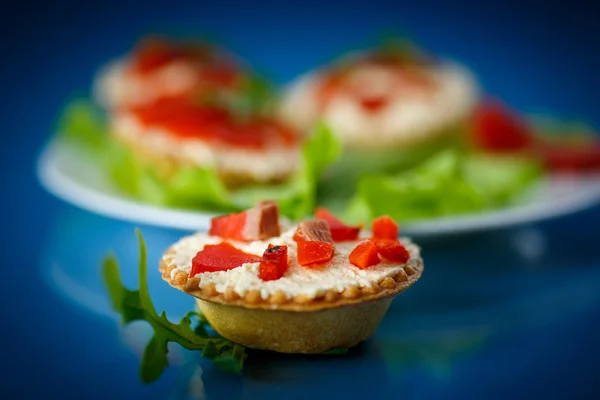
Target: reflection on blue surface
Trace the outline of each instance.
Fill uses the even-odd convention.
[[[196,355],[173,348],[171,373],[178,375],[170,388],[178,395],[192,396],[190,385],[199,385],[198,367],[202,369],[201,385],[210,398],[269,397],[293,393],[300,398],[309,395],[323,395],[340,390],[363,397],[375,390],[382,394],[435,398],[449,392],[459,396],[467,387],[474,390],[486,388],[510,377],[514,368],[524,368],[523,373],[534,374],[526,360],[544,355],[548,348],[529,347],[530,341],[554,345],[553,332],[567,324],[580,324],[587,316],[598,312],[600,275],[599,265],[577,264],[577,260],[595,259],[595,248],[583,237],[567,239],[550,224],[498,232],[421,240],[426,266],[423,278],[413,287],[395,300],[375,335],[345,356],[295,356],[256,351],[251,351],[243,376],[232,376],[221,372]],[[47,284],[58,294],[101,315],[114,319],[115,315],[109,308],[99,274],[99,262],[109,249],[114,250],[120,260],[124,283],[133,288],[137,287],[137,246],[133,225],[103,218],[70,208],[57,216],[45,247],[40,268]],[[193,307],[193,300],[163,282],[156,268],[162,252],[185,232],[142,227],[149,251],[149,287],[157,308],[166,310],[172,320],[176,320]],[[150,333],[149,328],[142,323],[121,333],[122,341],[139,357]],[[597,209],[587,214],[597,217]]]

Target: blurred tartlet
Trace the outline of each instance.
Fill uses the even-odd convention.
[[[346,226],[325,210],[317,210],[317,219],[304,221],[295,226],[286,226],[278,220],[277,205],[266,202],[242,213],[214,218],[209,234],[199,233],[181,239],[164,254],[160,266],[162,277],[171,285],[195,297],[201,310],[215,330],[225,337],[244,346],[288,353],[321,353],[333,348],[354,346],[373,334],[395,296],[405,290],[418,280],[424,270],[419,248],[406,238],[398,239],[397,225],[387,217],[374,221],[372,233],[357,227]]]
[[[418,51],[407,47],[372,50],[351,54],[305,75],[293,82],[283,97],[280,109],[281,117],[297,128],[305,131],[318,121],[326,123],[340,138],[349,151],[371,151],[401,149],[432,140],[442,135],[452,132],[455,127],[467,119],[475,106],[478,96],[478,88],[475,78],[466,68],[453,61],[434,60]]]
[[[298,169],[301,158],[301,140],[291,128],[271,117],[257,114],[239,117],[228,108],[204,103],[197,99],[181,97],[161,100],[153,103],[117,110],[111,117],[111,131],[117,139],[131,150],[143,162],[154,165],[160,177],[168,178],[184,167],[196,167],[214,170],[227,187],[234,187],[251,183],[275,183],[283,181],[294,173]]]
[[[228,211],[250,207],[266,191],[281,203],[283,213],[288,216],[307,212],[313,201],[316,176],[321,170],[320,165],[329,163],[327,148],[306,151],[311,146],[297,130],[280,119],[274,109],[275,93],[271,82],[219,45],[199,40],[179,40],[150,36],[141,39],[127,55],[103,68],[97,76],[94,89],[96,104],[104,108],[106,124],[96,130],[106,132],[103,159],[116,186],[128,194],[154,204],[219,211]],[[320,140],[329,138],[329,132],[320,131],[312,147],[319,146]],[[72,121],[80,120],[79,115],[74,115]]]

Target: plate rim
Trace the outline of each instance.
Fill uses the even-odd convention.
[[[37,159],[36,174],[39,182],[44,189],[56,197],[74,206],[102,216],[128,222],[167,228],[194,231],[207,230],[211,219],[219,213],[160,207],[120,196],[111,195],[83,185],[61,172],[57,166],[58,153],[65,145],[60,138],[53,138],[44,147]],[[412,235],[432,236],[453,233],[462,233],[505,228],[564,216],[591,207],[600,202],[600,179],[595,179],[595,189],[557,202],[548,203],[534,207],[520,206],[480,213],[446,217],[428,220],[402,223],[403,234]]]

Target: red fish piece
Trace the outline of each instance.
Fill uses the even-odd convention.
[[[318,241],[301,240],[297,242],[298,247],[297,251],[298,263],[303,266],[321,263],[326,263],[332,259],[334,252],[334,243]]]
[[[373,240],[368,239],[359,243],[353,250],[349,256],[349,259],[352,264],[361,269],[365,269],[371,266],[378,264],[380,261],[378,254],[378,248],[376,244]]]
[[[294,241],[312,241],[327,242],[332,243],[334,242],[332,238],[331,231],[328,224],[325,220],[318,219],[314,220],[304,221],[299,224],[297,229],[293,237]]]
[[[246,222],[246,212],[241,212],[243,213],[232,214],[216,217],[211,220],[211,226],[209,230],[209,235],[213,236],[217,236],[228,239],[243,241],[244,239],[243,233]]]
[[[269,244],[268,248],[264,253],[261,260],[259,270],[259,277],[264,281],[276,280],[281,278],[284,274],[288,267],[287,247],[286,245],[276,246]]]
[[[216,217],[211,220],[211,226],[209,230],[210,235],[234,240],[245,241],[263,240],[280,235],[279,214],[277,203],[270,201],[263,201],[256,206],[243,212],[239,213]]]
[[[315,217],[318,219],[325,220],[329,226],[331,233],[332,239],[336,242],[357,240],[361,227],[359,226],[351,226],[347,225],[336,217],[330,211],[323,207],[318,207],[315,213]]]
[[[227,271],[241,266],[246,263],[252,263],[259,262],[262,258],[255,255],[248,254],[236,248],[228,242],[223,242],[216,245],[208,245],[204,246],[203,250],[199,251],[192,260],[192,268],[190,274],[190,278],[200,273],[208,272]]]
[[[373,220],[372,225],[372,234],[375,239],[388,239],[395,240],[398,238],[399,230],[398,224],[390,217],[386,215],[377,218]]]
[[[401,244],[399,240],[380,239],[375,241],[379,255],[383,259],[391,262],[400,263],[406,263],[410,259],[410,255],[406,248]]]
[[[263,240],[280,235],[279,215],[279,211],[277,203],[270,201],[261,201],[254,207],[246,211],[246,222],[244,232],[244,237],[248,240]]]

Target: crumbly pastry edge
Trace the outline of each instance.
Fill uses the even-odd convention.
[[[232,287],[227,287],[224,293],[218,293],[213,283],[199,289],[201,274],[191,279],[183,270],[171,277],[171,272],[177,267],[169,262],[170,256],[175,250],[169,249],[161,259],[159,269],[163,279],[173,287],[199,299],[226,305],[255,309],[303,312],[316,311],[354,305],[366,302],[375,301],[392,296],[396,296],[411,286],[421,277],[423,270],[423,262],[421,258],[417,259],[416,265],[404,265],[403,269],[392,277],[383,278],[369,287],[348,286],[342,293],[332,289],[314,298],[301,294],[289,299],[283,292],[277,292],[263,298],[258,290],[252,290],[242,296],[236,293]]]

